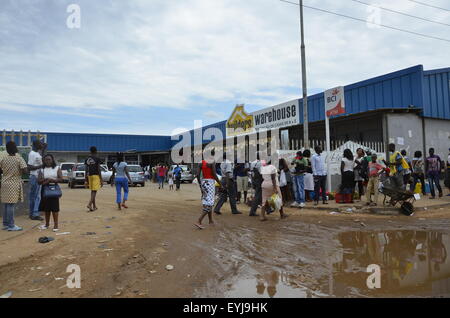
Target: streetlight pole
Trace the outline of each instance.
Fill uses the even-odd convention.
[[[301,51],[302,73],[302,77],[303,99],[303,126],[304,130],[303,134],[304,144],[305,149],[309,149],[309,139],[308,116],[308,103],[307,88],[306,65],[306,55],[305,51],[304,32],[303,4],[303,0],[300,0],[299,9],[300,7],[300,17],[301,39]]]

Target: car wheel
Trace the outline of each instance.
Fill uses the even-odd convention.
[[[145,187],[145,183],[141,183],[141,187]]]

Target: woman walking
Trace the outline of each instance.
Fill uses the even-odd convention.
[[[355,160],[354,173],[354,177],[355,175],[354,181],[358,187],[358,200],[361,200],[361,198],[364,194],[364,187],[363,166],[363,161],[365,156],[365,152],[362,148],[358,148],[356,152],[357,152],[357,157]]]
[[[262,198],[261,217],[261,221],[267,221],[266,215],[266,210],[269,206],[268,201],[273,194],[278,194],[282,199],[282,196],[278,181],[277,175],[277,171],[276,167],[269,163],[263,160],[261,170],[261,174],[263,178],[262,189]],[[279,211],[280,213],[280,218],[282,219],[286,217],[283,210],[282,206]]]
[[[292,195],[293,191],[292,186],[292,180],[289,167],[286,160],[282,157],[280,160],[279,158],[280,180],[280,188],[282,195],[283,201],[283,205],[286,206],[289,202],[293,201],[293,197]]]
[[[116,189],[116,202],[119,210],[123,208],[128,208],[126,201],[128,200],[129,188],[129,182],[131,185],[132,181],[127,167],[127,163],[124,160],[124,153],[117,153],[117,162],[114,163],[113,168],[113,172],[111,182],[112,187],[115,183]],[[122,199],[122,188],[124,193],[123,196],[123,202]]]
[[[202,163],[199,165],[197,175],[196,177],[202,194],[202,213],[197,223],[193,224],[200,229],[204,229],[202,222],[205,216],[208,215],[210,225],[214,224],[212,217],[212,212],[215,202],[215,187],[216,181],[220,186],[221,184],[220,180],[217,176],[214,163],[209,163],[205,160],[202,160]],[[203,178],[201,180],[201,174]]]
[[[21,231],[22,228],[14,224],[14,215],[15,205],[19,202],[23,202],[23,191],[22,174],[27,173],[27,165],[24,159],[18,154],[18,150],[16,145],[13,141],[9,141],[6,145],[7,154],[0,157],[0,168],[3,172],[1,183],[1,190],[0,194],[2,203],[4,204],[3,223],[3,230],[14,231]]]
[[[41,225],[38,229],[45,230],[49,228],[51,213],[53,216],[54,226],[53,231],[58,232],[59,228],[58,218],[60,209],[59,198],[60,200],[61,191],[59,188],[58,183],[63,182],[61,169],[57,166],[53,156],[49,154],[43,157],[43,168],[38,171],[38,183],[42,186],[39,210],[40,211],[45,213],[45,225]],[[54,190],[49,191],[52,187]]]
[[[353,197],[354,188],[355,184],[354,164],[354,158],[353,154],[350,149],[345,149],[343,155],[341,163],[341,174],[342,178],[341,185],[341,193],[349,196]],[[352,198],[350,201],[353,202]]]

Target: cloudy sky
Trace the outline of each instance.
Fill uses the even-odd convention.
[[[236,103],[245,103],[247,110],[252,111],[301,97],[299,39],[299,6],[274,0],[0,0],[0,128],[65,132],[153,134],[169,134],[176,128],[193,128],[194,119],[208,124],[227,119]],[[338,85],[344,85],[422,63],[426,69],[450,67],[450,43],[416,36],[381,28],[370,28],[363,23],[305,8],[309,93],[316,93]],[[381,11],[380,23],[439,37],[450,38],[450,27]],[[450,12],[420,5],[407,0],[361,0],[367,3],[377,4],[395,10],[450,24]],[[351,0],[304,0],[307,5],[365,19],[378,17],[368,7]],[[81,28],[67,28],[68,6],[74,3],[81,8]],[[449,0],[429,0],[430,4],[450,8]]]

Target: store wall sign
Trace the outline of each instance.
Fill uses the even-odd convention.
[[[252,113],[254,119],[255,125],[255,129],[270,129],[281,128],[300,124],[299,123],[299,100],[294,100],[289,102],[288,102],[271,107],[258,111]]]
[[[244,109],[244,105],[237,105],[231,115],[226,124],[227,136],[235,136],[243,134],[247,134],[254,131],[254,123],[253,116],[246,113]]]
[[[325,108],[326,116],[329,117],[334,116],[345,113],[345,106],[344,87],[337,87],[332,89],[325,91],[324,96],[325,94]]]

